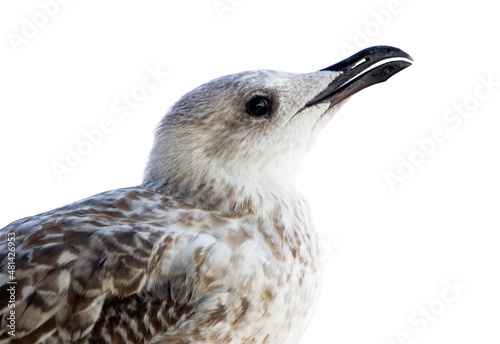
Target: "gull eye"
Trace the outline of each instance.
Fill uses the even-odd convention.
[[[268,99],[262,96],[257,96],[253,98],[246,104],[246,109],[248,113],[252,116],[257,117],[262,117],[269,114],[270,110],[270,103]]]

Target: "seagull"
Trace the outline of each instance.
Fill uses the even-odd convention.
[[[221,344],[258,343],[297,344],[312,317],[319,293],[322,273],[320,245],[307,201],[295,188],[295,181],[304,157],[321,131],[344,102],[358,91],[387,79],[412,64],[410,55],[395,47],[375,46],[364,50],[334,65],[312,73],[290,73],[266,70],[248,71],[221,77],[198,87],[175,103],[159,124],[141,185],[104,192],[48,212],[14,221],[0,231],[0,343],[216,343]]]

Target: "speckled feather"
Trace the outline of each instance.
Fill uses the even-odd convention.
[[[335,111],[326,103],[305,108],[306,103],[328,85],[338,74],[333,72],[295,74],[267,71],[241,73],[217,79],[190,92],[175,105],[160,123],[143,182],[140,186],[109,191],[45,213],[16,221],[0,231],[0,343],[270,343],[289,344],[298,342],[310,319],[320,286],[321,274],[319,245],[307,203],[294,187],[294,181],[302,160],[319,131],[329,120]],[[16,338],[7,334],[7,232],[16,234]],[[264,94],[272,100],[272,111],[267,118],[251,118],[245,111],[244,103],[255,94]]]

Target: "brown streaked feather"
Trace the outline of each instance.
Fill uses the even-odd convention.
[[[6,319],[8,315],[7,268],[6,259],[7,233],[12,232],[16,234],[16,339],[25,342],[52,341],[72,341],[93,343],[108,340],[139,343],[149,341],[156,335],[174,328],[191,314],[201,294],[192,293],[186,286],[194,286],[192,282],[179,288],[172,289],[172,284],[163,278],[166,273],[162,268],[169,265],[181,247],[198,234],[187,228],[183,233],[179,229],[167,230],[179,219],[174,210],[168,217],[169,208],[182,211],[182,206],[157,193],[140,187],[107,192],[49,212],[14,222],[0,231],[0,343],[8,342],[12,337],[7,334]],[[173,285],[178,285],[179,275],[172,278]]]

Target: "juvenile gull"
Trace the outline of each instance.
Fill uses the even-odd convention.
[[[13,222],[0,231],[0,343],[266,343],[285,344],[298,343],[309,322],[318,296],[321,279],[320,248],[307,203],[293,185],[304,156],[312,146],[319,132],[348,97],[362,89],[385,80],[411,64],[409,55],[396,48],[380,46],[366,49],[339,63],[317,72],[296,74],[265,70],[244,72],[215,79],[189,92],[176,103],[159,124],[143,183],[139,186],[108,191],[51,211]],[[9,243],[15,234],[15,273],[9,263]],[[16,312],[14,332],[10,326],[12,311]],[[13,287],[15,291],[15,308],[9,300]]]

